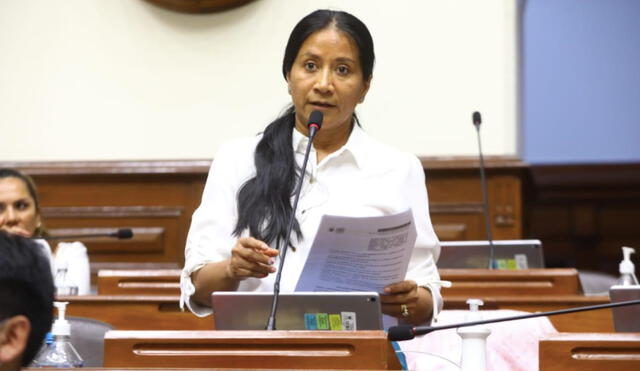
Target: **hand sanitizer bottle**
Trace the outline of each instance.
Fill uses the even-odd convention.
[[[462,371],[486,371],[486,339],[491,333],[490,329],[478,325],[476,326],[464,327],[458,328],[457,333],[462,339],[462,346],[460,366]],[[466,301],[470,308],[469,312],[466,318],[466,322],[479,321],[483,319],[479,311],[479,306],[483,305],[483,301],[479,299],[470,299]]]
[[[620,277],[616,285],[628,286],[633,285],[639,285],[637,277],[635,275],[635,267],[633,263],[630,258],[630,254],[635,253],[635,249],[626,246],[622,247],[623,255],[623,259],[619,265],[619,269]]]
[[[43,347],[32,362],[31,367],[75,368],[83,366],[83,361],[70,341],[70,324],[65,318],[65,314],[67,302],[53,302],[58,310],[58,317],[52,326],[53,342]]]

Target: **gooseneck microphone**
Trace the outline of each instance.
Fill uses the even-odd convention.
[[[121,239],[129,239],[133,237],[133,231],[129,228],[120,228],[116,232],[106,233],[97,233],[79,234],[61,235],[57,235],[47,236],[43,239],[48,240],[60,240],[75,239],[94,238],[105,237]]]
[[[486,234],[490,249],[489,254],[489,258],[488,269],[495,269],[494,258],[494,246],[490,222],[489,206],[487,184],[485,173],[485,168],[481,143],[480,129],[481,121],[481,114],[476,110],[472,115],[472,120],[477,132],[477,138],[479,154],[480,168],[481,182],[483,202],[483,209],[485,222]]]
[[[267,323],[266,330],[275,330],[276,326],[275,319],[277,311],[278,301],[280,289],[280,282],[287,250],[289,245],[290,237],[293,227],[295,219],[295,215],[302,186],[306,172],[306,167],[314,137],[321,127],[323,120],[323,113],[317,110],[313,110],[310,115],[307,124],[309,131],[308,141],[298,183],[295,192],[294,201],[286,236],[283,247],[280,252],[280,259],[277,273],[274,284],[274,291],[271,310]]]
[[[436,326],[420,326],[402,325],[390,327],[388,331],[388,339],[392,341],[400,341],[413,339],[416,336],[427,334],[433,331],[456,328],[508,321],[526,319],[544,316],[548,316],[595,310],[632,305],[636,305],[640,304],[640,300],[632,300],[605,304],[593,305],[546,312],[541,312],[524,315],[468,322],[448,325]]]

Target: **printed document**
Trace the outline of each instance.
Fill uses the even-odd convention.
[[[416,240],[416,230],[411,209],[398,214],[378,217],[348,217],[324,215],[321,222],[295,291],[375,291],[381,294],[386,285],[404,281],[412,251]]]

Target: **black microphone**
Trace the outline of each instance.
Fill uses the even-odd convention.
[[[499,318],[439,326],[420,326],[402,325],[390,327],[388,331],[388,339],[392,341],[400,341],[413,339],[416,336],[427,334],[431,332],[439,330],[463,327],[508,321],[526,319],[544,316],[548,316],[578,312],[602,309],[640,304],[640,300],[626,301],[588,306],[579,307],[553,311],[545,312],[541,312],[523,315]]]
[[[485,168],[481,143],[480,129],[481,121],[481,114],[476,110],[472,115],[472,120],[477,132],[477,138],[479,154],[481,182],[483,202],[483,208],[485,223],[486,233],[490,248],[488,268],[493,269],[495,268],[494,261],[494,247],[491,228],[490,226],[489,203],[488,198],[487,183],[485,173]]]
[[[323,112],[314,109],[311,113],[307,122],[307,126],[309,130],[309,136],[302,167],[295,194],[294,202],[286,236],[283,247],[280,253],[280,258],[278,270],[274,284],[274,291],[271,310],[266,327],[267,330],[275,330],[275,318],[277,311],[278,301],[280,289],[280,283],[282,270],[289,244],[291,234],[293,227],[299,198],[304,178],[309,155],[313,140],[317,132],[321,128],[323,119]]]
[[[133,233],[132,229],[128,228],[120,228],[116,232],[106,233],[95,233],[83,234],[57,235],[47,236],[43,239],[50,240],[75,239],[94,238],[103,237],[107,237],[121,239],[129,239],[133,237]]]

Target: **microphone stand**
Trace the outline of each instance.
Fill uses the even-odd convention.
[[[524,319],[572,313],[632,305],[640,304],[640,299],[634,300],[572,308],[546,312],[533,313],[524,315],[484,320],[467,322],[455,324],[438,326],[418,326],[414,327],[409,325],[390,326],[388,333],[388,340],[395,341],[409,340],[419,335],[427,334],[434,331],[455,328],[473,326],[477,325]]]
[[[488,196],[487,183],[485,173],[485,168],[481,143],[480,129],[481,121],[481,117],[480,113],[476,111],[472,116],[473,123],[476,129],[478,146],[479,152],[480,170],[483,204],[483,209],[485,221],[485,225],[486,233],[490,248],[488,269],[494,269],[494,247],[492,233],[490,225],[490,216],[488,206]]]
[[[271,310],[266,327],[266,330],[275,330],[275,318],[277,311],[280,288],[280,281],[286,255],[295,219],[295,214],[297,207],[302,186],[306,172],[306,168],[311,147],[316,134],[322,124],[323,116],[322,112],[318,111],[313,111],[310,115],[308,124],[309,130],[309,134],[307,146],[301,170],[301,175],[295,191],[294,201],[285,241],[281,254],[277,273],[274,284],[274,294],[273,296]]]

